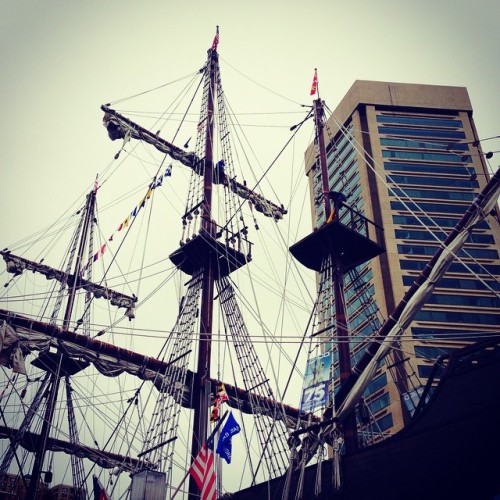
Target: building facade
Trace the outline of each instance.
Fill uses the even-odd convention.
[[[0,499],[6,499],[19,500],[27,498],[27,493],[30,482],[30,477],[25,478],[26,484],[19,475],[7,473],[3,477],[0,483]],[[49,488],[49,484],[40,480],[36,498],[38,500],[72,500],[76,498],[74,489],[72,486],[64,484],[59,484]]]
[[[323,131],[326,144],[329,189],[345,195],[347,204],[376,224],[367,228],[368,236],[386,249],[385,253],[345,276],[344,290],[351,351],[351,362],[354,366],[366,347],[365,338],[374,333],[395,307],[489,179],[488,160],[491,154],[484,153],[473,119],[471,103],[466,88],[366,81],[356,81],[325,124]],[[415,408],[419,393],[427,381],[435,361],[441,355],[459,348],[467,342],[498,334],[500,323],[499,274],[500,227],[498,209],[475,228],[465,247],[402,337],[400,347],[385,363],[365,394],[365,410],[372,418],[360,419],[360,435],[373,442],[375,430],[388,436],[399,430]],[[309,179],[314,229],[326,223],[322,196],[323,190],[317,145],[312,143],[305,153],[307,175]]]

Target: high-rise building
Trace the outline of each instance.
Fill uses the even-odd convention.
[[[364,339],[375,331],[394,309],[429,260],[489,179],[488,161],[492,154],[484,150],[474,124],[472,107],[466,88],[456,87],[364,81],[356,81],[324,125],[323,131],[326,144],[329,189],[345,196],[348,205],[375,223],[360,229],[386,249],[383,255],[360,266],[345,276],[345,303],[351,340],[351,363],[355,363],[366,347]],[[385,363],[365,393],[365,411],[372,415],[372,421],[359,435],[367,437],[375,429],[389,434],[399,430],[413,410],[419,392],[428,380],[437,357],[463,346],[466,342],[499,334],[500,324],[499,273],[500,226],[497,210],[476,226],[464,247],[425,305],[405,332],[400,348]],[[306,172],[310,183],[314,229],[326,223],[317,144],[312,144],[306,152]],[[339,220],[352,216],[346,210]]]

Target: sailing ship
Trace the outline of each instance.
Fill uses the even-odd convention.
[[[14,245],[1,251],[9,275],[4,291],[10,309],[0,308],[2,384],[0,435],[3,443],[0,470],[4,498],[24,490],[26,498],[42,498],[53,482],[71,483],[72,498],[83,499],[104,491],[113,498],[283,498],[407,498],[427,496],[480,498],[500,492],[493,456],[500,445],[496,424],[500,415],[500,352],[497,340],[478,343],[439,361],[436,367],[448,366],[436,389],[432,376],[417,396],[412,421],[396,435],[372,440],[371,446],[361,448],[357,416],[363,409],[361,397],[377,367],[388,359],[388,355],[477,222],[493,210],[500,191],[500,172],[495,174],[389,319],[377,328],[376,337],[367,340],[364,356],[352,367],[343,297],[343,275],[385,251],[374,224],[339,192],[329,190],[323,132],[325,112],[319,97],[294,130],[294,136],[308,119],[314,119],[318,164],[324,184],[321,200],[326,214],[324,225],[295,243],[285,239],[279,229],[291,211],[264,192],[260,175],[249,183],[238,168],[245,158],[236,154],[231,141],[236,132],[226,113],[227,101],[221,85],[217,32],[205,63],[186,87],[201,95],[200,117],[190,124],[187,111],[170,133],[174,140],[165,140],[164,123],[176,113],[168,109],[152,127],[144,127],[107,103],[102,109],[109,138],[121,144],[108,169],[97,177],[83,204],[60,224],[74,233],[58,265],[46,255],[60,234],[56,225],[37,235],[41,248],[28,247],[32,259],[20,254]],[[267,282],[249,269],[258,264],[268,277],[275,271],[276,248],[264,254],[253,245],[250,234],[266,232],[260,243],[270,240],[272,230],[295,261],[319,274],[317,296],[306,309],[300,291],[286,294],[287,280],[262,309],[251,305],[250,298],[270,290]],[[98,201],[104,196],[119,167],[137,158],[148,177],[132,195],[137,199],[112,231],[105,232]],[[183,200],[180,242],[174,246],[162,240],[154,249],[149,243],[153,209],[163,201]],[[295,342],[304,343],[307,336],[310,345],[307,365],[313,378],[323,369],[327,379],[303,386],[296,359],[288,352]],[[282,338],[264,324],[266,314],[306,334]],[[211,475],[208,470],[230,417],[239,442],[226,441]],[[179,133],[186,124],[195,130],[195,150],[174,145]],[[172,321],[171,331],[154,322],[141,329],[135,325],[140,319]],[[126,247],[134,233],[146,243],[146,251]],[[52,285],[48,293],[39,293],[39,278]],[[144,293],[144,278],[153,279],[152,288]],[[149,298],[161,296],[151,310]],[[196,464],[203,468],[201,476],[192,470]],[[117,214],[124,204],[109,208]],[[145,148],[148,161],[137,149]]]

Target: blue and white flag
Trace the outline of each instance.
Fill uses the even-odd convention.
[[[239,425],[231,412],[228,417],[224,425],[220,434],[217,446],[216,453],[226,460],[228,464],[231,462],[232,446],[231,440],[232,436],[240,432],[241,429]]]

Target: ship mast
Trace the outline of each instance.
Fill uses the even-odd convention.
[[[36,452],[31,478],[26,498],[35,498],[37,491],[47,448],[48,439],[53,420],[56,401],[62,376],[66,376],[67,386],[69,385],[69,377],[89,364],[81,364],[65,355],[58,349],[54,357],[47,353],[40,367],[51,372],[47,398],[47,405],[45,410],[38,448]],[[80,275],[85,251],[91,228],[91,222],[94,217],[96,188],[88,194],[85,208],[78,249],[74,266],[74,274],[75,278]],[[75,302],[78,280],[74,279],[70,286],[63,322],[63,329],[68,330]],[[74,478],[77,483],[77,498],[83,499],[86,494],[82,478]],[[72,425],[73,412],[69,411],[70,428]],[[80,477],[83,471],[78,467]]]
[[[196,456],[201,446],[205,441],[207,436],[209,397],[210,393],[210,386],[209,379],[210,375],[214,288],[214,262],[209,258],[203,271],[200,313],[200,331],[197,368],[194,383],[194,416],[192,446],[192,457]],[[212,219],[213,156],[214,118],[214,100],[216,67],[218,63],[218,55],[215,46],[209,50],[209,82],[205,136],[205,149],[203,187],[204,197],[202,203],[202,220],[201,225],[202,237],[206,237],[209,241],[215,239],[215,223]],[[198,489],[192,477],[190,483],[190,492],[194,494]]]
[[[350,346],[345,307],[344,286],[344,276],[340,260],[333,256],[332,265],[333,290],[335,311],[335,322],[338,354],[339,360],[339,381],[342,385],[349,377],[351,373]],[[341,200],[338,194],[333,200],[330,191],[324,132],[324,110],[323,103],[318,94],[318,98],[314,100],[314,115],[316,139],[318,145],[324,208],[326,221],[338,220]],[[357,435],[355,415],[353,414],[346,421],[343,426],[346,450],[349,454],[357,448]]]
[[[137,298],[122,294],[84,278],[84,273],[91,279],[91,268],[85,265],[86,251],[92,254],[92,233],[95,216],[97,181],[92,191],[87,195],[81,218],[74,235],[65,271],[12,254],[6,249],[0,252],[7,265],[7,271],[18,277],[27,270],[43,275],[49,280],[54,279],[60,283],[59,291],[51,317],[50,323],[29,320],[25,326],[28,332],[32,332],[34,323],[38,324],[40,330],[50,329],[60,332],[59,340],[49,344],[56,350],[50,351],[46,343],[40,347],[41,353],[31,364],[37,368],[46,372],[34,398],[18,430],[5,428],[1,431],[2,437],[11,436],[11,442],[0,464],[0,478],[7,472],[19,446],[29,441],[31,436],[35,436],[36,444],[33,450],[28,446],[29,451],[34,451],[35,455],[27,496],[35,499],[44,464],[46,452],[54,448],[54,443],[60,441],[50,436],[61,382],[63,376],[66,390],[67,412],[70,442],[66,445],[68,450],[83,449],[79,439],[72,394],[71,377],[89,366],[91,362],[78,355],[68,354],[68,350],[64,347],[64,341],[70,337],[71,320],[78,292],[85,292],[85,310],[77,325],[82,324],[85,331],[85,321],[88,317],[90,301],[95,297],[104,297],[116,306],[126,308],[125,315],[131,319]],[[81,457],[71,452],[71,463],[76,499],[84,499],[87,495],[84,470]],[[35,416],[40,410],[45,403],[40,434],[29,431]],[[17,326],[15,316],[10,312],[4,311],[2,318],[5,324]],[[57,326],[57,319],[66,293],[67,299],[61,326]],[[88,332],[84,331],[84,335],[77,335],[83,339],[84,344],[89,341]],[[20,332],[13,331],[13,335],[19,338]],[[89,447],[89,455],[96,455]],[[117,457],[109,456],[112,461]]]
[[[214,380],[210,375],[212,333],[215,292],[219,301],[225,329],[231,336],[244,387],[238,397],[249,395],[249,411],[254,415],[257,431],[261,437],[262,456],[271,476],[277,476],[287,468],[289,460],[287,446],[284,407],[275,404],[272,388],[257,355],[237,302],[235,289],[228,276],[251,261],[251,244],[241,208],[246,201],[258,212],[278,222],[288,211],[247,186],[246,181],[238,181],[231,146],[229,124],[226,117],[224,94],[222,90],[217,49],[219,37],[218,29],[203,69],[203,94],[195,150],[186,152],[163,138],[118,113],[107,105],[103,106],[105,126],[111,139],[134,139],[148,143],[192,171],[185,213],[182,217],[183,229],[180,245],[169,257],[175,267],[192,278],[186,283],[186,293],[181,302],[175,329],[178,333],[175,340],[169,341],[165,351],[171,364],[166,369],[160,391],[169,397],[158,399],[154,415],[156,424],[149,427],[141,457],[148,457],[149,462],[163,468],[173,454],[175,433],[180,417],[179,399],[187,395],[182,388],[190,385],[190,408],[194,408],[191,453],[194,460],[207,437],[210,395],[214,390]],[[194,328],[199,330],[199,338],[194,373],[188,370]],[[212,200],[213,190],[216,185],[224,202],[216,205]],[[189,491],[192,498],[199,495],[197,484],[191,479]],[[260,418],[263,414],[275,417],[273,421]],[[214,141],[216,133],[218,142],[216,149]],[[136,474],[148,473],[144,468]],[[219,156],[215,159],[215,150]]]
[[[351,365],[349,336],[345,306],[344,287],[344,276],[346,272],[373,258],[383,252],[383,249],[358,231],[358,227],[363,227],[367,236],[369,220],[347,205],[344,194],[330,190],[324,131],[325,116],[323,102],[319,97],[314,100],[315,139],[317,151],[317,162],[320,172],[321,195],[317,199],[323,206],[325,221],[322,226],[290,248],[292,255],[304,265],[320,274],[320,290],[331,289],[333,293],[334,320],[333,325],[334,337],[337,347],[340,386],[348,380],[351,374]],[[342,423],[346,452],[351,453],[357,449],[357,437],[356,420],[353,412]],[[317,77],[315,73],[312,94],[317,92]],[[340,211],[349,211],[348,217],[341,216]]]

